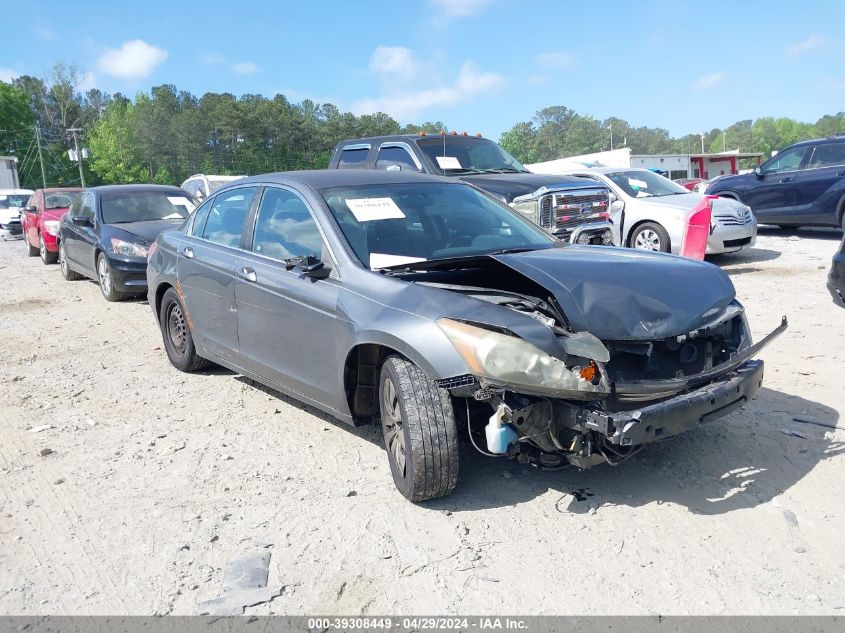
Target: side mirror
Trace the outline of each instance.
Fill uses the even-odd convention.
[[[26,212],[31,213],[37,213],[37,207],[33,205],[29,205],[24,208],[25,213]]]
[[[92,222],[90,218],[80,216],[70,217],[72,223],[77,226],[92,226]]]
[[[753,172],[758,178],[762,178],[764,175],[764,173],[761,167],[762,166],[756,166],[753,171]]]
[[[324,263],[314,255],[309,255],[302,257],[296,257],[285,260],[285,265],[287,270],[296,269],[304,276],[315,280],[327,278],[330,274],[330,269],[326,268]]]

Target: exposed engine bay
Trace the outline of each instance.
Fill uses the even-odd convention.
[[[749,401],[761,384],[763,365],[751,357],[787,327],[787,320],[759,343],[753,346],[742,306],[733,299],[697,328],[672,336],[649,339],[599,340],[588,332],[576,331],[555,295],[519,272],[503,267],[490,276],[490,270],[469,269],[445,271],[415,279],[417,283],[459,293],[524,314],[551,329],[561,345],[560,361],[573,373],[579,386],[578,393],[555,395],[527,392],[519,386],[469,375],[441,383],[450,390],[459,411],[461,399],[472,442],[480,452],[505,455],[520,462],[554,469],[568,463],[584,469],[604,461],[615,464],[629,457],[649,443],[689,430],[708,420],[725,415]],[[472,322],[472,327],[497,328]],[[559,379],[571,377],[564,372]]]

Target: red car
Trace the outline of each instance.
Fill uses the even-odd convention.
[[[682,186],[690,191],[694,191],[696,186],[700,183],[705,182],[705,180],[700,178],[685,178],[673,180],[674,182]]]
[[[49,188],[36,190],[30,199],[21,215],[21,222],[24,240],[29,256],[33,257],[39,254],[44,264],[52,264],[57,262],[59,250],[57,240],[60,220],[67,212],[74,199],[83,190],[80,188]]]

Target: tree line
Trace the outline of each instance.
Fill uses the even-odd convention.
[[[83,161],[86,184],[154,182],[164,184],[179,184],[192,173],[253,174],[273,171],[326,168],[333,145],[346,138],[417,132],[438,133],[445,127],[441,121],[401,124],[387,114],[354,115],[331,104],[317,104],[307,99],[295,104],[280,93],[271,98],[256,94],[207,93],[199,97],[168,84],[129,97],[120,93],[108,94],[94,88],[83,91],[84,76],[75,67],[59,63],[46,77],[20,76],[10,84],[0,82],[0,154],[18,156],[22,186],[39,187],[44,179],[50,185],[79,184],[78,167],[68,159],[67,150],[72,147],[69,130],[81,128],[81,144],[90,150],[90,158]],[[499,143],[522,162],[528,163],[606,150],[613,148],[628,147],[636,154],[697,152],[701,149],[701,135],[694,133],[674,138],[663,128],[635,127],[619,117],[599,120],[559,105],[541,109],[531,121],[519,122],[500,136]],[[705,151],[717,152],[724,148],[767,153],[803,139],[845,133],[845,112],[824,116],[814,123],[803,123],[787,118],[762,118],[737,122],[725,129],[713,129],[704,135]]]

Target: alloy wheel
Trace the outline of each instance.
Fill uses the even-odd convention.
[[[173,348],[181,355],[185,353],[186,345],[186,332],[187,330],[184,315],[179,305],[175,304],[171,306],[168,315],[168,334]]]
[[[47,254],[46,244],[44,240],[43,234],[39,234],[39,253],[42,260],[46,260]]]
[[[637,235],[635,242],[635,248],[640,249],[654,251],[660,251],[661,247],[660,236],[654,231],[650,229],[645,229]]]
[[[397,389],[392,380],[389,376],[383,383],[383,396],[381,406],[381,418],[388,452],[395,463],[398,471],[405,476],[406,456],[405,438]]]
[[[68,265],[66,259],[64,242],[60,242],[59,249],[59,263],[62,274],[66,277],[68,276]]]
[[[111,282],[109,269],[105,257],[101,256],[98,261],[98,273],[99,281],[103,294],[107,296],[111,294]]]

